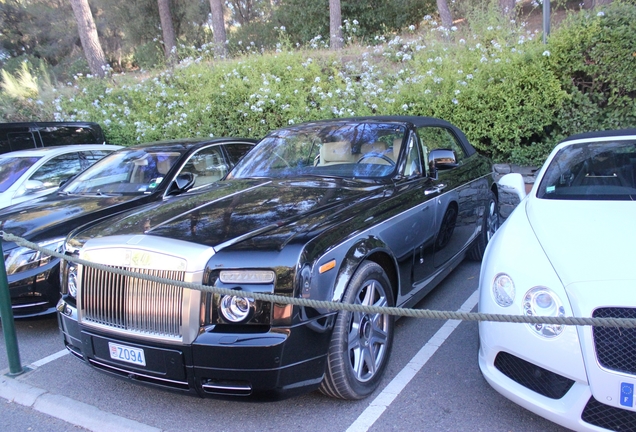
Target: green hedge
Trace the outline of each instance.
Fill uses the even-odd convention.
[[[374,46],[364,47],[353,45],[338,53],[317,49],[293,50],[283,33],[276,52],[249,55],[231,60],[207,62],[204,57],[190,56],[172,70],[112,76],[103,80],[81,77],[56,91],[51,100],[21,101],[16,104],[28,108],[36,118],[97,121],[103,125],[109,142],[128,145],[133,143],[189,136],[236,136],[261,137],[271,129],[308,120],[347,116],[404,114],[437,116],[449,120],[464,130],[474,146],[497,161],[539,165],[562,136],[586,130],[636,126],[635,98],[636,90],[636,8],[625,2],[615,2],[602,10],[580,12],[559,26],[544,46],[540,34],[528,32],[523,26],[512,24],[493,12],[471,17],[469,26],[458,29],[442,29],[429,17],[412,34],[379,38]]]

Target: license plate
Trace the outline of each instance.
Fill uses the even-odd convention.
[[[145,358],[143,349],[135,348],[111,342],[108,343],[109,346],[110,356],[112,359],[130,363],[142,366],[146,366]]]

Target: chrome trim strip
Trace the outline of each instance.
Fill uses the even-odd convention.
[[[188,383],[184,381],[179,381],[166,379],[140,373],[133,370],[123,369],[107,364],[101,362],[91,358],[88,359],[91,364],[95,364],[105,369],[110,369],[125,373],[128,375],[130,375],[147,378],[147,379],[159,381],[176,384],[188,387]]]

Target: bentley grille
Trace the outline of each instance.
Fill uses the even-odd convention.
[[[634,375],[636,375],[636,329],[632,328],[604,327],[594,327],[593,330],[595,348],[597,357],[600,364],[607,369]],[[636,308],[599,308],[593,312],[593,317],[598,318],[636,318]]]
[[[169,284],[153,282],[103,271],[94,268],[83,266],[80,293],[78,299],[81,319],[83,323],[109,327],[114,329],[166,338],[181,338],[183,289]],[[155,270],[118,267],[118,268],[168,279],[183,281],[185,272],[181,271]]]

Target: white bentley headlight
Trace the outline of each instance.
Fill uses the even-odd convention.
[[[523,307],[525,315],[529,316],[548,317],[564,317],[565,315],[563,304],[559,297],[549,288],[539,286],[531,289],[525,294],[523,302]],[[529,324],[534,331],[541,336],[549,338],[557,336],[564,330],[564,326],[555,324]]]
[[[48,264],[51,260],[51,256],[35,250],[24,247],[18,247],[10,252],[5,261],[6,270],[8,275],[22,272]],[[65,239],[63,238],[56,239],[39,242],[38,246],[60,252],[62,248]]]
[[[500,273],[496,275],[492,285],[492,291],[494,298],[495,302],[500,306],[505,307],[512,305],[515,297],[515,287],[513,282],[509,275],[504,273]]]

